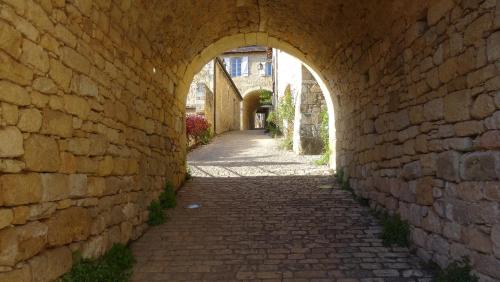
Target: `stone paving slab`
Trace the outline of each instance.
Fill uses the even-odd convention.
[[[275,141],[257,132],[227,134],[210,145],[195,151],[190,158],[191,163],[214,175],[208,178],[202,171],[194,171],[195,177],[182,188],[178,195],[178,207],[170,211],[168,223],[149,229],[144,236],[131,245],[137,260],[132,281],[364,281],[431,281],[430,274],[422,268],[419,259],[405,248],[385,248],[378,237],[381,229],[366,207],[359,206],[348,193],[339,189],[327,172],[326,167],[312,166],[310,157],[302,157],[276,150]],[[224,171],[224,165],[234,164],[234,158],[248,166],[268,168],[269,175],[235,176]],[[254,138],[259,141],[239,152],[235,141],[242,142]],[[286,169],[286,165],[276,165],[276,163],[293,163],[295,175],[289,175],[289,170],[280,172],[276,168]],[[210,157],[220,162],[215,167],[219,170],[211,170],[204,165],[210,163]],[[200,209],[185,209],[186,205],[195,202],[201,204]]]

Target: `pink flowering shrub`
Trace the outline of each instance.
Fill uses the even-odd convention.
[[[210,125],[205,117],[200,115],[188,115],[186,118],[186,133],[188,138],[190,142],[196,144],[200,143],[205,144],[209,142],[212,135]]]

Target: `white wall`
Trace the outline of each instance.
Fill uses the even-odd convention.
[[[292,94],[295,100],[298,93],[300,93],[302,85],[302,62],[298,59],[289,54],[277,49],[273,49],[273,59],[274,57],[276,71],[275,72],[275,89],[278,95],[278,97],[282,97],[286,88],[289,83],[290,85]]]

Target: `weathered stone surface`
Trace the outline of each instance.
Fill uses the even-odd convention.
[[[11,209],[0,209],[0,229],[1,229],[11,224],[13,220],[13,213]]]
[[[11,26],[4,22],[0,22],[0,49],[4,50],[8,53],[15,58],[19,58],[21,54],[21,48],[22,38],[21,33],[17,31]]]
[[[427,12],[427,20],[429,25],[433,25],[437,23],[444,15],[454,7],[454,4],[452,0],[439,0],[432,3]]]
[[[20,111],[20,116],[19,121],[17,125],[20,130],[24,132],[37,132],[40,130],[42,123],[42,115],[39,110],[35,109],[25,109]]]
[[[73,95],[66,95],[62,98],[64,98],[64,107],[67,112],[75,115],[82,119],[86,119],[90,111],[90,108],[87,101],[84,99],[80,97]]]
[[[79,197],[86,196],[88,193],[87,179],[87,175],[83,174],[74,174],[69,176],[69,181],[70,195],[73,197]]]
[[[48,172],[54,172],[58,170],[60,165],[59,148],[57,142],[53,139],[47,136],[39,135],[32,134],[25,142],[25,150],[24,159],[26,163],[26,168],[33,171]]]
[[[500,31],[496,31],[498,32],[493,33],[488,37],[487,42],[487,52],[488,60],[492,61],[496,60],[500,58]]]
[[[0,128],[0,157],[15,157],[23,155],[24,151],[23,146],[23,137],[20,131],[15,127],[8,127],[4,128]]]
[[[455,151],[448,151],[439,154],[437,161],[437,170],[436,172],[437,176],[446,180],[455,181],[459,181],[459,166],[460,154]]]
[[[38,91],[42,93],[50,94],[54,94],[57,93],[57,87],[54,82],[49,78],[44,77],[40,77],[36,79],[35,79],[33,83],[33,88]]]
[[[424,105],[424,116],[427,121],[431,121],[438,120],[443,118],[443,99],[439,98],[441,99],[437,99],[430,101]]]
[[[494,131],[489,131],[480,136],[480,146],[486,149],[496,149],[500,148],[500,130],[492,130]]]
[[[460,162],[460,173],[462,178],[466,180],[493,180],[498,178],[498,173],[500,173],[500,155],[498,152],[489,151],[485,152],[478,152],[466,154],[461,157]]]
[[[0,230],[0,265],[5,266],[14,266],[18,252],[18,246],[16,233],[15,229],[11,227],[8,227]]]
[[[46,73],[49,69],[49,59],[48,55],[41,46],[37,45],[29,40],[24,40],[23,42],[21,60],[24,64],[32,66],[39,71]]]
[[[31,101],[31,98],[27,91],[22,87],[16,85],[10,82],[4,80],[0,80],[0,101],[2,101],[10,103],[21,106],[29,105]]]
[[[45,109],[43,112],[43,121],[42,125],[41,132],[45,134],[50,134],[57,135],[63,137],[71,137],[73,130],[73,122],[71,116],[62,112]]]
[[[84,74],[88,74],[90,71],[90,62],[82,55],[77,52],[73,49],[68,47],[63,47],[62,49],[61,47],[62,59],[63,63],[67,66],[75,70]]]
[[[60,61],[51,58],[50,63],[50,69],[49,73],[50,77],[54,80],[56,84],[62,88],[63,90],[68,91],[69,89],[72,76],[72,71],[71,69],[64,66]]]
[[[73,262],[72,257],[71,250],[67,247],[60,247],[52,249],[46,251],[30,260],[29,262],[33,276],[35,280],[33,281],[52,281],[56,279],[62,275],[70,270]]]
[[[42,201],[53,201],[65,199],[70,195],[70,189],[68,176],[64,174],[52,173],[41,173],[42,185]]]
[[[58,246],[67,244],[73,241],[84,240],[89,236],[91,219],[87,209],[79,207],[71,207],[57,212],[46,221],[48,228],[48,244],[52,246]]]
[[[18,242],[18,253],[16,259],[17,261],[21,261],[32,257],[40,252],[44,247],[47,241],[47,230],[48,230],[46,225],[35,221],[19,227],[16,230]]]
[[[444,117],[447,122],[455,122],[470,119],[470,113],[469,108],[471,104],[471,100],[469,92],[465,90],[466,91],[460,91],[449,94],[444,98],[444,105],[446,105],[444,108]]]
[[[4,205],[11,206],[33,203],[38,203],[41,199],[41,195],[42,189],[41,180],[39,175],[34,173],[28,174],[7,174],[0,176],[1,190],[2,192],[0,198]]]
[[[429,177],[428,177],[417,180],[416,193],[416,200],[418,204],[423,205],[432,205],[434,200],[433,193],[433,179]]]
[[[12,270],[12,271],[8,272],[4,272],[0,273],[0,281],[4,282],[15,281],[31,281],[32,279],[30,268],[26,266],[23,266],[22,268]]]
[[[33,77],[33,71],[27,67],[15,61],[8,55],[0,51],[0,79],[5,79],[17,83],[21,85],[28,85],[31,81]],[[3,85],[0,85],[1,90]],[[0,95],[1,98],[4,95]]]
[[[491,115],[496,109],[492,97],[486,94],[483,94],[478,96],[474,102],[474,103],[471,110],[471,116],[474,118],[479,119],[483,119]]]

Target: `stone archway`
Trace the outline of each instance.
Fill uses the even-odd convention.
[[[255,115],[257,111],[261,105],[260,96],[261,90],[271,91],[266,89],[255,88],[248,90],[244,95],[243,93],[243,98],[241,110],[241,130],[255,129]]]
[[[336,161],[335,150],[336,146],[335,117],[334,104],[336,104],[336,96],[332,94],[332,90],[325,82],[326,78],[317,71],[317,68],[305,54],[289,43],[280,39],[263,32],[239,34],[221,38],[204,49],[194,57],[183,73],[178,74],[182,77],[175,91],[175,97],[181,100],[178,102],[185,104],[186,96],[189,90],[189,86],[195,74],[209,61],[214,57],[227,50],[252,45],[257,45],[280,49],[301,60],[306,67],[311,73],[319,84],[324,95],[328,111],[329,119],[329,128],[330,166],[336,168]],[[244,124],[242,119],[242,126]]]
[[[211,58],[226,49],[249,45],[262,45],[281,49],[299,58],[315,71],[330,94],[332,113],[335,109],[336,149],[336,159],[357,194],[370,199],[372,204],[399,214],[412,225],[412,237],[420,256],[444,266],[463,255],[469,255],[475,270],[486,279],[498,279],[500,266],[498,233],[500,162],[499,144],[500,114],[498,70],[500,38],[498,1],[406,0],[356,1],[293,0],[149,1],[25,1],[0,2],[0,95],[2,111],[0,133],[1,242],[7,242],[0,249],[0,275],[3,280],[31,280],[31,276],[43,275],[46,281],[55,279],[70,267],[69,263],[56,268],[45,267],[71,261],[71,245],[88,257],[97,256],[113,243],[133,240],[144,233],[148,204],[157,197],[167,179],[179,187],[185,176],[184,106],[191,77]]]

